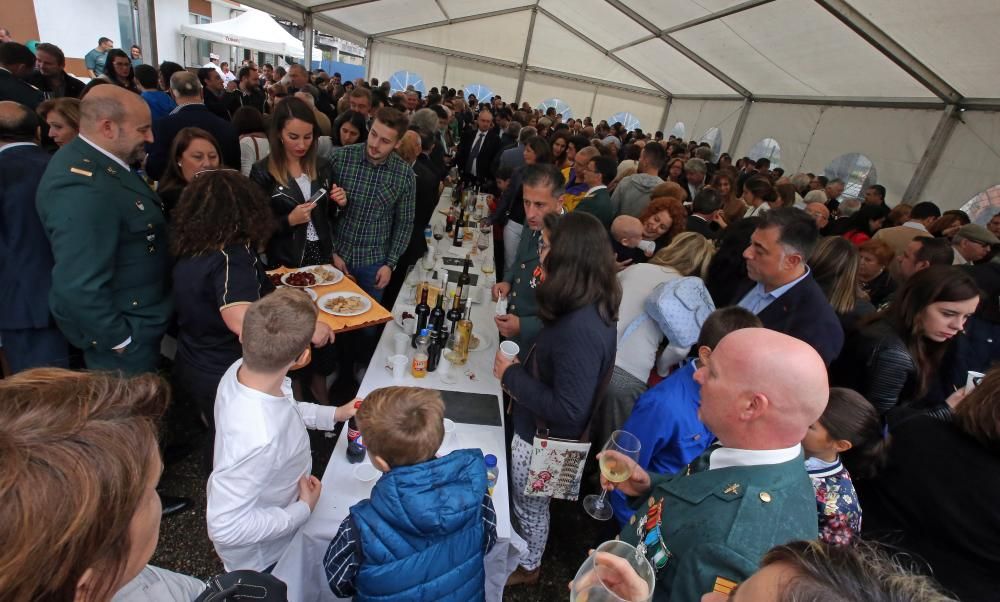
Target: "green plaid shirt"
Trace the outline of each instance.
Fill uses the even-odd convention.
[[[367,159],[365,142],[335,149],[331,157],[333,182],[346,190],[347,202],[335,224],[334,251],[342,257],[348,265],[357,267],[383,263],[394,269],[410,240],[414,217],[415,195],[415,173],[395,152],[382,165],[374,165]]]

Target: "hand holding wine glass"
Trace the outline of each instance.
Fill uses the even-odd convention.
[[[638,552],[635,547],[622,541],[612,540],[600,545],[581,566],[570,586],[570,601],[603,602],[645,602],[651,599],[655,588],[655,574],[646,557]]]
[[[634,470],[639,471],[646,482],[646,487],[648,491],[648,475],[637,466],[637,462],[641,445],[637,437],[631,433],[623,430],[615,430],[597,457],[601,471],[603,488],[600,496],[592,494],[587,496],[583,503],[585,511],[592,517],[598,520],[609,520],[613,514],[612,508],[605,501],[607,493],[607,483],[624,484],[629,482]],[[627,493],[627,486],[621,489]]]

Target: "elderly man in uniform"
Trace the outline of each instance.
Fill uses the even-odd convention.
[[[558,213],[563,210],[562,195],[564,191],[565,181],[559,170],[552,164],[536,164],[525,167],[523,174],[523,199],[526,217],[525,224],[531,229],[521,236],[512,270],[505,280],[494,285],[492,291],[494,300],[502,296],[508,296],[508,314],[494,317],[501,335],[518,343],[522,361],[542,326],[541,320],[537,315],[537,304],[535,293],[541,277],[539,244],[545,216],[551,213]]]
[[[754,573],[764,554],[774,546],[797,540],[816,539],[818,530],[815,498],[800,444],[810,426],[821,416],[828,399],[827,371],[822,359],[811,346],[790,336],[766,329],[748,328],[728,334],[694,375],[701,388],[700,419],[719,440],[684,470],[674,475],[650,475],[636,465],[627,481],[614,486],[633,499],[633,506],[640,509],[621,533],[621,539],[636,546],[647,556],[656,573],[655,601],[683,602],[698,600],[704,593],[728,590]],[[602,483],[607,489],[613,485],[602,478]]]
[[[169,261],[165,221],[158,197],[130,166],[140,162],[145,154],[145,144],[153,141],[150,109],[140,96],[117,86],[100,86],[92,89],[81,103],[80,135],[58,151],[49,163],[37,195],[37,208],[54,255],[53,282],[49,299],[52,313],[60,329],[72,344],[82,349],[88,369],[117,370],[130,374],[155,371],[158,362],[160,342],[173,308],[167,284]]]

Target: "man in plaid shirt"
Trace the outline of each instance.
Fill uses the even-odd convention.
[[[338,148],[331,157],[333,181],[346,191],[346,200],[341,206],[335,225],[333,264],[339,269],[355,276],[360,287],[380,302],[382,294],[399,259],[409,242],[413,225],[415,198],[415,176],[411,167],[393,152],[408,128],[408,118],[396,109],[382,108],[376,115],[366,142]]]

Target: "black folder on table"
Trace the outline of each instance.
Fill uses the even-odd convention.
[[[440,390],[439,392],[445,404],[445,417],[450,419],[457,423],[462,423],[501,427],[502,425],[499,400],[497,396],[485,394],[454,391]]]

